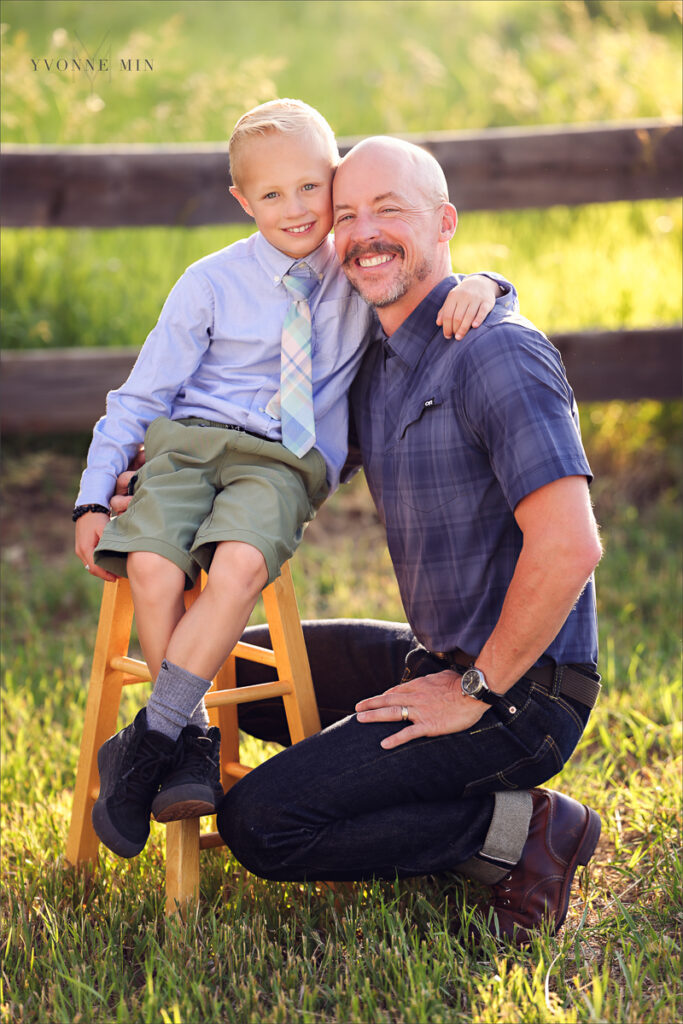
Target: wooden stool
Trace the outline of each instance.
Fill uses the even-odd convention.
[[[273,649],[238,643],[213,682],[205,699],[212,724],[221,730],[221,782],[226,790],[251,769],[239,762],[239,740],[236,705],[281,695],[292,742],[297,742],[321,728],[289,564],[283,566],[281,576],[264,590],[262,595]],[[66,853],[67,862],[75,866],[95,863],[100,843],[91,823],[91,810],[100,790],[96,756],[101,745],[117,731],[117,719],[123,686],[151,679],[146,664],[127,656],[134,610],[128,579],[105,583],[94,654]],[[172,914],[199,895],[199,849],[224,845],[218,832],[200,834],[199,818],[168,823],[166,851],[166,914]],[[236,688],[235,657],[272,666],[278,681]],[[188,607],[200,594],[205,574],[185,596]]]

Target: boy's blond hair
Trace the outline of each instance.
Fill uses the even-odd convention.
[[[336,166],[339,160],[339,154],[334,132],[324,117],[314,108],[300,100],[285,98],[270,101],[256,106],[241,116],[234,128],[229,141],[229,153],[230,171],[234,185],[239,187],[240,156],[246,142],[250,137],[261,136],[271,132],[279,132],[285,134],[302,134],[314,131],[328,148],[332,166]]]

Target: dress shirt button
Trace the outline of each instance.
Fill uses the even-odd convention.
[[[279,276],[275,276],[273,280],[274,280],[274,283],[278,283],[280,282],[280,278]]]

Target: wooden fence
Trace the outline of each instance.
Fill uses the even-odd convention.
[[[683,189],[683,125],[660,120],[644,120],[623,124],[569,126],[405,136],[429,149],[443,166],[453,199],[460,210],[497,210],[681,196]],[[227,146],[213,145],[49,147],[6,145],[0,156],[3,226],[94,227],[234,223],[246,218],[228,192]],[[105,393],[125,377],[136,352],[76,349],[47,352],[3,352],[0,388],[0,425],[6,433],[22,431],[87,430],[102,411]],[[554,336],[579,400],[675,398],[681,395],[681,328],[654,328],[636,331],[580,332]],[[339,140],[344,153],[357,139]]]

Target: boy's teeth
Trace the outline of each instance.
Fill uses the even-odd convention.
[[[289,228],[290,229],[286,229],[292,233],[301,233],[309,229],[310,225],[307,224],[302,226]]]
[[[390,261],[394,257],[391,255],[377,255],[371,257],[359,258],[359,263],[361,267],[370,267],[379,265]]]

